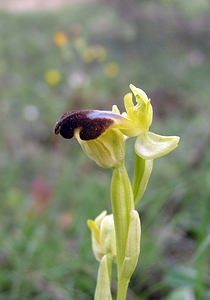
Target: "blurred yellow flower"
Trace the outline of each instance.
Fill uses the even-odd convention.
[[[45,77],[44,75],[46,82],[50,85],[54,85],[52,86],[59,84],[61,80],[61,74],[58,70],[54,69],[52,69],[48,70],[45,74]]]
[[[103,61],[107,58],[107,50],[102,46],[98,46],[97,49],[97,55],[98,61],[102,62]]]
[[[66,37],[65,33],[61,32],[57,32],[54,34],[54,38],[53,39],[55,44],[59,47],[63,47],[67,44],[68,40],[67,35]]]
[[[88,47],[86,48],[85,48],[82,54],[83,59],[85,63],[89,63],[93,62],[96,58],[97,57],[95,48],[93,47]]]
[[[114,62],[109,62],[111,63],[106,64],[104,68],[104,73],[106,76],[110,78],[114,78],[114,77],[118,76],[120,69],[118,64]]]
[[[93,47],[88,47],[84,49],[82,55],[84,62],[88,63],[92,63],[94,61],[98,61],[100,62],[105,60],[107,56],[107,52],[105,48],[101,46],[91,46]]]

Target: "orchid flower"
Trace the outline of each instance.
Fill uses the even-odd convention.
[[[112,111],[86,110],[65,113],[56,124],[55,129],[55,134],[61,134],[64,138],[69,139],[75,136],[85,152],[101,166],[104,167],[112,167],[124,158],[124,150],[123,152],[124,140],[123,135],[129,137],[136,136],[135,149],[137,155],[146,160],[151,160],[166,155],[177,147],[180,138],[176,136],[162,136],[149,131],[152,122],[153,112],[150,101],[144,91],[131,84],[130,87],[136,99],[136,104],[133,104],[132,93],[126,94],[124,98],[125,112],[121,114],[120,113],[116,105],[114,105]],[[104,155],[109,158],[108,162],[103,157],[104,163],[100,158]],[[120,151],[118,151],[120,146]]]
[[[129,86],[135,97],[135,104],[133,101],[132,93],[125,94],[124,100],[125,112],[121,113],[116,105],[113,106],[112,111],[88,110],[84,110],[69,112],[65,113],[56,124],[54,130],[55,134],[59,134],[66,139],[76,138],[85,153],[100,166],[106,168],[113,168],[111,187],[111,196],[112,210],[113,214],[107,215],[104,211],[94,220],[88,220],[87,224],[91,231],[92,239],[92,248],[95,256],[99,263],[99,268],[95,296],[94,300],[111,300],[111,267],[113,259],[116,261],[118,277],[117,300],[125,300],[130,279],[135,269],[140,252],[140,244],[141,230],[140,219],[138,213],[135,209],[137,202],[143,195],[150,177],[153,165],[153,160],[167,154],[176,148],[180,138],[176,136],[162,136],[150,131],[153,117],[153,110],[149,99],[143,90],[137,88],[133,85]],[[133,185],[131,183],[125,164],[125,144],[126,138],[136,137],[135,146],[136,158]]]

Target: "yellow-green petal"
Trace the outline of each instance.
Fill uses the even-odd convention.
[[[129,115],[130,110],[135,107],[134,106],[134,105],[132,97],[132,93],[127,93],[124,97],[124,104],[126,111],[128,114]]]
[[[149,100],[145,92],[141,89],[137,88],[132,84],[129,85],[129,86],[131,90],[136,98],[136,100],[138,104],[142,104],[142,103],[146,104]]]
[[[124,96],[124,104],[126,111],[126,115],[122,115],[129,120],[130,120],[133,125],[133,127],[131,131],[128,125],[127,128],[127,132],[123,133],[129,136],[136,136],[144,132],[147,132],[152,122],[153,115],[153,111],[151,103],[146,94],[143,90],[137,88],[133,85],[131,83],[130,87],[136,99],[136,103],[134,104],[132,99],[132,95],[133,94],[129,93]],[[129,133],[128,131],[129,128]]]
[[[180,138],[177,136],[163,136],[150,132],[145,132],[147,133],[140,134],[137,138],[136,142],[135,143],[135,150],[136,154],[146,160],[149,159],[153,159],[164,156],[165,155],[172,151],[178,146],[179,140]]]
[[[98,226],[97,226],[95,221],[88,219],[87,221],[87,225],[91,231],[92,235],[93,235],[97,242],[98,243],[100,243],[100,232]]]

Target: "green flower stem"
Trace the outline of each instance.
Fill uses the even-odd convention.
[[[127,290],[128,288],[129,280],[127,280],[119,279],[118,282],[118,289],[117,300],[126,300]]]

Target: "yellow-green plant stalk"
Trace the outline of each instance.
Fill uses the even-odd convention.
[[[125,300],[129,282],[137,264],[140,252],[140,248],[141,228],[139,215],[135,208],[138,202],[142,197],[147,186],[152,170],[154,159],[167,154],[176,148],[180,138],[176,136],[162,136],[149,131],[152,122],[153,114],[151,103],[144,91],[132,85],[129,86],[135,97],[136,102],[134,104],[131,93],[126,94],[124,98],[125,112],[121,113],[115,104],[111,111],[87,110],[69,112],[65,113],[56,124],[55,129],[55,134],[59,134],[65,138],[70,139],[75,136],[82,148],[89,158],[95,161],[100,167],[113,169],[111,185],[111,196],[112,210],[113,214],[109,215],[104,211],[94,220],[88,220],[87,224],[91,231],[92,239],[92,247],[94,255],[99,262],[99,266],[95,296],[94,300],[111,300],[111,273],[113,261],[117,263],[117,278],[118,282],[117,293],[117,300]],[[135,148],[135,166],[133,183],[132,185],[126,169],[125,162],[125,144],[126,138],[136,137]]]

